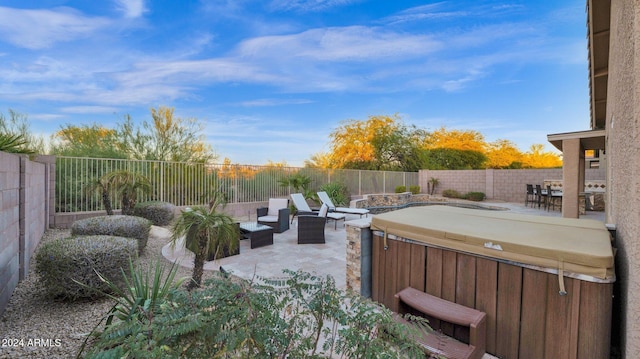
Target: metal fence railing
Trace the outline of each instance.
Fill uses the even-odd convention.
[[[141,174],[148,178],[153,186],[151,192],[139,194],[138,201],[157,200],[169,202],[179,206],[205,205],[208,201],[208,196],[214,188],[225,194],[229,203],[235,203],[265,201],[272,197],[287,197],[294,189],[281,186],[281,181],[299,173],[312,179],[310,188],[316,189],[327,183],[341,183],[347,187],[351,195],[361,195],[375,193],[394,193],[396,186],[418,186],[418,172],[367,171],[363,170],[340,170],[271,166],[190,163],[136,160],[92,158],[66,157],[61,156],[56,158],[56,212],[74,212],[103,210],[101,197],[91,189],[98,179],[110,172],[124,170]],[[113,193],[111,200],[114,210],[121,207]]]

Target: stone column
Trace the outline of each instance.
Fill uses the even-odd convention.
[[[347,289],[351,290],[365,297],[371,298],[372,264],[372,234],[370,228],[370,217],[359,220],[350,221],[345,224],[347,237],[346,260],[346,283]]]

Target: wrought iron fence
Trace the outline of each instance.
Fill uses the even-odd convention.
[[[327,183],[341,183],[347,187],[351,195],[361,195],[373,193],[394,193],[397,186],[418,186],[418,172],[367,171],[363,170],[340,170],[271,166],[212,164],[114,159],[67,157],[56,157],[56,212],[74,212],[103,210],[102,200],[95,186],[99,178],[111,172],[125,170],[143,175],[149,179],[152,185],[151,192],[138,194],[138,201],[156,200],[169,202],[179,206],[205,205],[208,201],[210,193],[215,189],[225,194],[229,203],[235,203],[265,201],[273,197],[284,197],[293,192],[293,188],[282,186],[281,182],[294,174],[300,174],[311,178],[310,188],[317,189]],[[119,209],[121,205],[113,192],[111,200],[114,209]]]

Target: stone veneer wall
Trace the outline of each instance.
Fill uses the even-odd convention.
[[[0,152],[0,313],[3,312],[19,280],[24,279],[29,269],[31,258],[45,230],[49,225],[51,205],[49,201],[51,189],[51,175],[55,169],[55,165],[51,163],[53,157],[47,156],[42,156],[31,162],[26,155],[17,155]]]

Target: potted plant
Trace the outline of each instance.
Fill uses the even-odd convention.
[[[194,267],[191,280],[187,286],[189,290],[200,286],[204,268],[204,262],[211,257],[216,258],[226,250],[233,253],[239,245],[239,230],[237,224],[230,215],[218,210],[219,206],[224,206],[221,195],[214,197],[208,207],[200,206],[188,208],[181,212],[173,226],[172,243],[175,247],[178,238],[185,237],[184,243],[185,247],[194,253]]]

